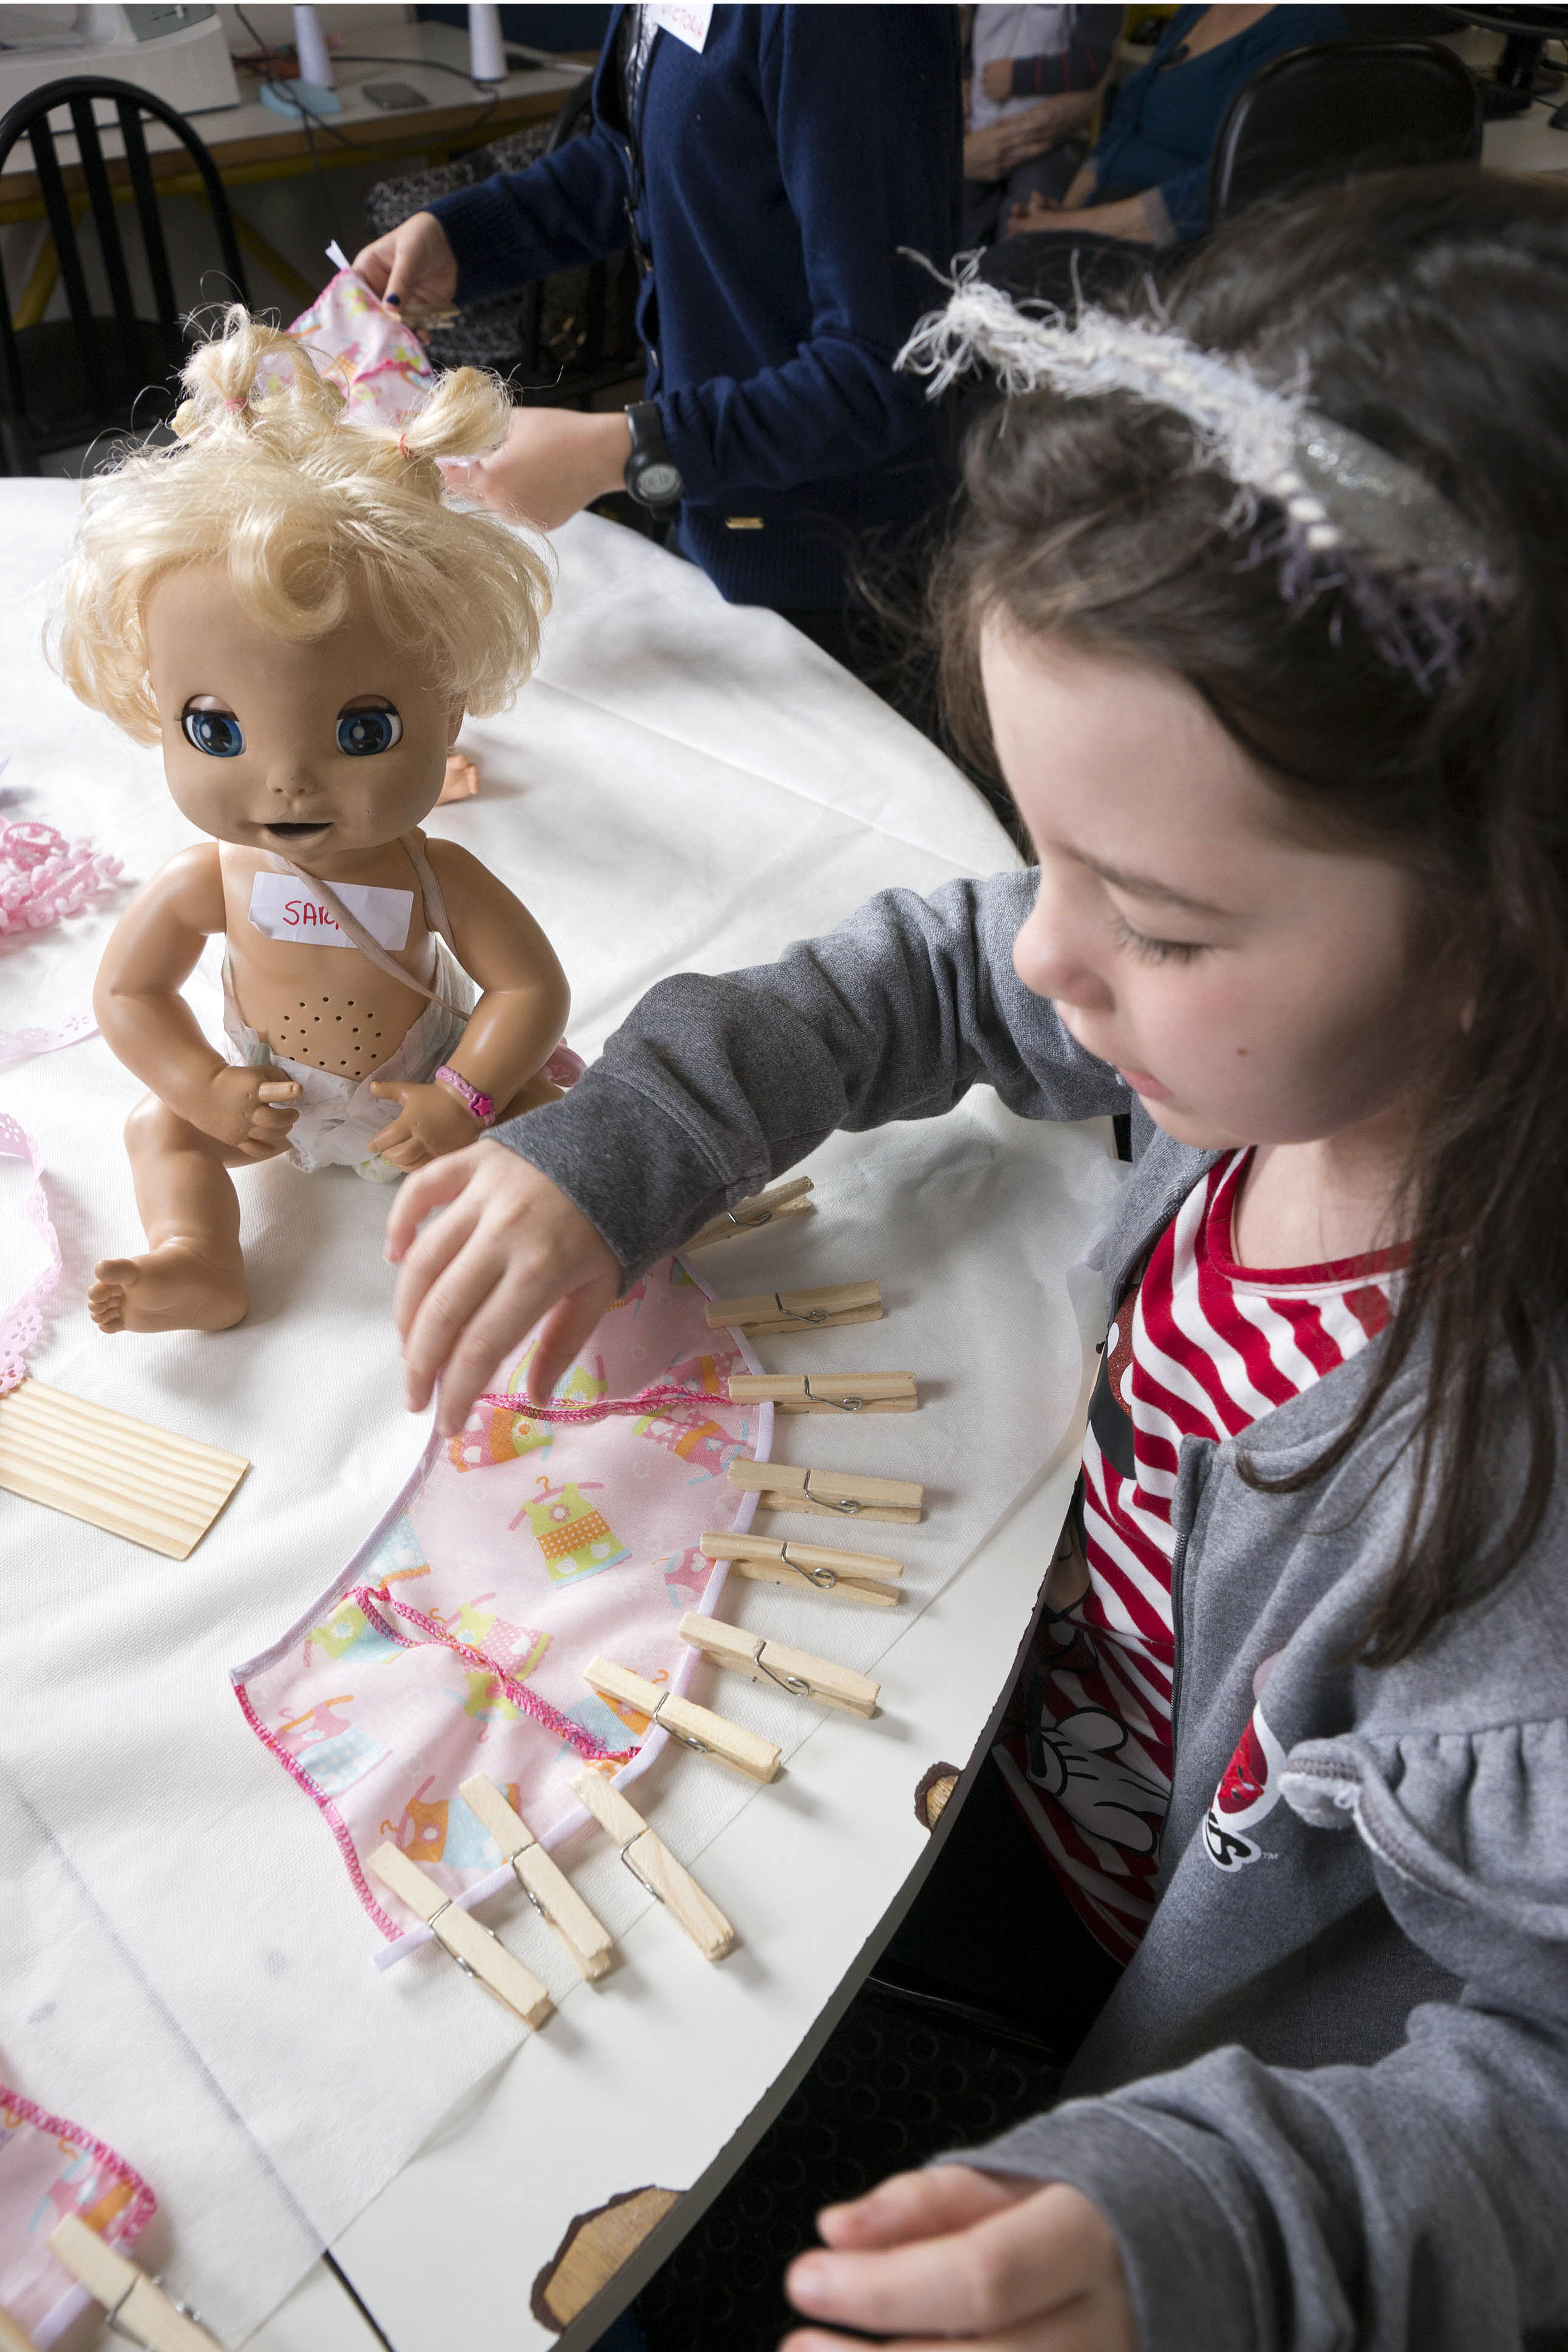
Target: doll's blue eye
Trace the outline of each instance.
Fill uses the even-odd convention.
[[[244,737],[239,723],[231,714],[213,710],[196,709],[185,710],[182,719],[183,731],[193,746],[208,756],[225,759],[236,757],[244,751]]]
[[[348,712],[340,717],[336,730],[336,740],[339,750],[349,756],[370,756],[387,751],[399,741],[403,731],[401,719],[395,710],[372,709]]]

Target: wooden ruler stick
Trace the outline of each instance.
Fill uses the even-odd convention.
[[[444,1894],[412,1858],[388,1842],[369,1855],[366,1866],[430,1927],[437,1939],[465,1971],[474,1977],[508,2009],[531,2028],[542,2023],[553,2006],[546,1988],[504,1947],[493,1933]]]
[[[813,1204],[806,1196],[813,1191],[813,1179],[799,1176],[758,1194],[711,1219],[683,1247],[688,1250],[702,1249],[741,1233],[757,1229],[785,1217],[812,1211]]]
[[[841,1375],[792,1373],[731,1376],[727,1386],[731,1402],[772,1402],[778,1410],[791,1412],[858,1414],[914,1412],[920,1403],[915,1376],[910,1371]]]
[[[732,1460],[726,1474],[732,1486],[759,1496],[759,1508],[778,1512],[827,1515],[902,1525],[919,1524],[922,1517],[923,1491],[921,1485],[772,1462],[763,1464],[748,1458]]]
[[[749,1579],[802,1590],[813,1590],[827,1599],[879,1606],[895,1605],[904,1564],[895,1559],[755,1535],[710,1532],[700,1538],[700,1549],[709,1559],[727,1561]]]
[[[680,1638],[719,1667],[743,1675],[752,1683],[775,1685],[797,1696],[837,1711],[868,1718],[877,1712],[880,1686],[868,1677],[841,1665],[699,1612],[687,1612],[678,1628]]]
[[[879,1284],[873,1280],[814,1288],[754,1295],[708,1302],[705,1311],[709,1328],[740,1329],[783,1335],[880,1319],[884,1310]]]
[[[66,2214],[47,2241],[48,2252],[105,2310],[116,2330],[153,2352],[222,2352],[196,2315],[177,2303],[154,2278],[111,2247],[77,2214]]]
[[[652,1684],[632,1671],[596,1656],[583,1669],[584,1679],[599,1695],[646,1714],[679,1741],[763,1784],[774,1780],[782,1767],[781,1748],[705,1708]]]
[[[485,1775],[478,1774],[461,1783],[459,1792],[469,1809],[493,1837],[531,1902],[563,1945],[584,1979],[595,1982],[607,1971],[613,1950],[613,1937],[495,1784]]]
[[[620,1850],[621,1862],[671,1915],[709,1961],[720,1960],[732,1949],[736,1939],[733,1927],[660,1841],[626,1798],[600,1773],[586,1768],[570,1784],[579,1801]]]

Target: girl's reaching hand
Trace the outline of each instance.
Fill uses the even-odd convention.
[[[785,2277],[790,2300],[816,2325],[791,2333],[780,2352],[853,2352],[853,2341],[830,2331],[836,2323],[884,2338],[884,2352],[910,2352],[933,2338],[960,2341],[973,2352],[1136,2352],[1136,2324],[1116,2239],[1098,2208],[1078,2189],[946,2166],[893,2177],[856,2203],[826,2209],[817,2221],[826,2248],[799,2257]]]
[[[622,1270],[602,1236],[557,1186],[506,1147],[482,1140],[443,1157],[407,1178],[387,1220],[386,1256],[401,1268],[395,1297],[395,1318],[405,1362],[408,1408],[419,1412],[439,1386],[438,1433],[455,1435],[502,1360],[544,1316],[527,1384],[530,1400],[542,1403],[618,1292]],[[422,1232],[420,1223],[438,1208],[445,1213]]]

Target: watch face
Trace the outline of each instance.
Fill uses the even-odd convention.
[[[672,502],[679,499],[682,488],[682,478],[677,467],[671,463],[656,461],[640,468],[637,479],[637,492],[641,499],[651,503]]]

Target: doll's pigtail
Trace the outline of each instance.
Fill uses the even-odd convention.
[[[388,441],[406,466],[442,460],[485,455],[504,441],[512,412],[505,390],[497,378],[473,367],[463,367],[442,375],[426,404]]]
[[[263,414],[291,415],[294,423],[325,431],[335,426],[343,408],[342,395],[322,377],[301,342],[235,304],[224,313],[220,331],[192,352],[180,378],[187,395],[174,417],[174,429],[183,442],[210,432],[247,432]]]

